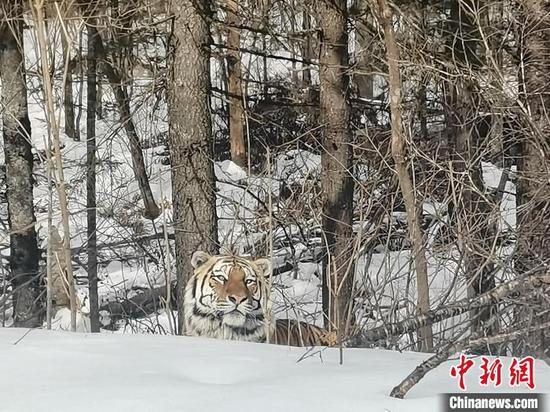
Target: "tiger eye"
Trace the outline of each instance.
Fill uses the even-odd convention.
[[[214,275],[213,278],[218,281],[222,283],[224,283],[228,280],[223,276],[221,275]]]

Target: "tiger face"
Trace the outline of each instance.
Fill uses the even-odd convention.
[[[232,256],[211,256],[203,251],[194,252],[191,263],[194,269],[194,275],[187,284],[184,305],[184,311],[186,335],[205,336],[229,339],[253,341],[261,341],[265,336],[265,308],[267,304],[267,294],[265,278],[271,271],[271,262],[267,259],[260,259],[253,261],[245,258]]]

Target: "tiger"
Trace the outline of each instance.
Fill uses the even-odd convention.
[[[275,319],[272,313],[267,278],[272,272],[272,262],[266,258],[252,260],[244,257],[221,255],[211,255],[202,251],[197,251],[192,255],[191,262],[194,272],[186,285],[183,305],[184,331],[186,335],[252,342],[264,342],[292,346],[334,346],[336,342],[336,334],[305,322],[289,319]]]

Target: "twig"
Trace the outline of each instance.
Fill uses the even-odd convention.
[[[442,320],[457,316],[473,309],[496,304],[507,296],[521,288],[534,287],[541,283],[550,283],[550,273],[527,275],[500,285],[489,291],[473,299],[466,298],[450,304],[438,309],[431,310],[425,314],[408,318],[404,320],[393,324],[385,325],[360,333],[350,341],[358,344],[355,346],[366,346],[367,343],[373,343],[391,336],[399,335],[413,331],[425,325],[431,325]]]
[[[14,346],[21,342],[34,328],[29,328],[22,336],[13,343]]]

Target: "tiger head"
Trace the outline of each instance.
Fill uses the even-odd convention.
[[[189,335],[252,341],[261,341],[265,335],[265,320],[268,297],[266,282],[272,268],[270,260],[266,259],[251,260],[242,257],[230,256],[212,256],[205,252],[197,251],[192,256],[191,263],[194,269],[194,274],[187,284],[184,302],[184,314],[185,332]]]

